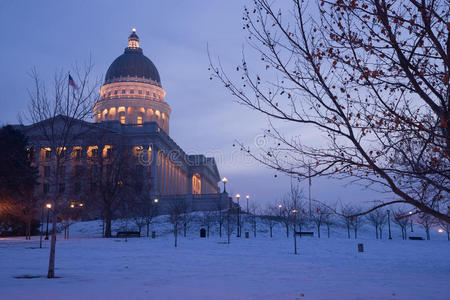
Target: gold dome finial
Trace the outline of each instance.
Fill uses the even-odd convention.
[[[139,38],[136,33],[136,29],[134,28],[132,28],[132,32],[128,38],[128,48],[130,48],[134,49],[139,48]]]

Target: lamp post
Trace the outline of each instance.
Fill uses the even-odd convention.
[[[291,211],[293,212],[295,216],[294,226],[294,230],[293,234],[294,236],[294,254],[297,255],[297,250],[296,235],[297,237],[296,232],[296,222],[297,218],[296,215],[298,212],[298,210],[294,209]]]
[[[52,206],[49,202],[47,205],[46,203],[47,213],[47,218],[46,231],[46,235],[45,240],[46,240],[50,239],[48,237],[48,233],[49,217],[49,212]]]
[[[40,248],[42,248],[43,231],[44,215],[44,209],[45,208],[41,207],[41,211],[40,224]]]
[[[239,202],[240,198],[240,194],[236,194],[236,196],[235,196],[237,200],[238,204],[238,210],[237,227],[237,237],[240,237],[241,230],[240,229],[240,200]]]
[[[413,215],[412,211],[409,211],[409,215],[410,221],[411,232],[413,232],[413,228],[412,213]]]
[[[281,218],[282,212],[282,205],[280,204],[278,205],[280,218]]]
[[[227,179],[225,176],[222,180],[223,186],[224,186],[223,191],[225,194],[226,192],[226,187]]]
[[[390,210],[387,210],[388,216],[388,227],[389,235],[389,239],[392,239],[391,234],[390,219]]]
[[[248,203],[250,196],[248,195],[246,195],[246,204],[247,214],[249,214],[249,204],[248,206],[249,201]]]

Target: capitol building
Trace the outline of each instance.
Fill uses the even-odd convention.
[[[221,178],[214,158],[198,154],[186,154],[183,150],[170,136],[170,127],[171,107],[165,100],[166,92],[163,87],[159,73],[153,62],[145,56],[138,36],[134,28],[128,39],[128,45],[122,54],[114,60],[107,70],[103,84],[100,89],[100,96],[93,108],[94,123],[79,120],[78,131],[86,132],[76,137],[69,147],[65,147],[66,159],[58,186],[51,183],[51,171],[54,166],[55,153],[59,150],[49,145],[36,124],[21,127],[29,139],[30,148],[33,152],[33,164],[39,171],[38,195],[43,195],[59,192],[64,193],[69,201],[90,203],[85,198],[92,194],[95,187],[94,176],[99,180],[108,175],[108,170],[114,167],[114,150],[124,149],[127,157],[126,163],[133,174],[133,191],[127,197],[136,197],[143,194],[149,199],[158,199],[162,208],[172,201],[187,201],[192,210],[207,210],[224,209],[229,203],[228,194],[220,192],[219,183]],[[79,174],[90,174],[90,178]]]

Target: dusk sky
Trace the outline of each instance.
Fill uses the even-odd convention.
[[[242,49],[250,50],[246,42],[246,35],[242,28],[242,17],[245,1],[80,1],[19,1],[5,0],[0,2],[0,31],[2,38],[2,47],[0,79],[2,109],[0,113],[1,124],[16,123],[18,113],[25,111],[28,100],[27,89],[33,84],[27,74],[34,66],[46,81],[58,70],[69,71],[75,62],[81,63],[91,57],[95,64],[95,73],[102,77],[113,60],[122,53],[132,28],[136,28],[145,55],[153,61],[159,71],[163,87],[167,93],[166,100],[172,108],[171,123],[171,136],[188,154],[201,153],[215,156],[221,176],[228,177],[227,189],[233,193],[250,194],[252,200],[264,203],[278,199],[289,189],[289,177],[283,176],[273,177],[276,173],[246,158],[233,145],[236,139],[252,146],[255,139],[269,125],[266,117],[236,103],[227,90],[216,80],[209,80],[207,44],[214,58],[220,57],[222,64],[230,71],[240,62]],[[371,192],[363,192],[355,187],[344,187],[343,182],[322,179],[313,181],[312,192],[313,198],[329,203],[339,200],[375,200],[377,196]],[[307,182],[302,182],[303,187],[307,196]],[[302,132],[307,139],[308,132]]]

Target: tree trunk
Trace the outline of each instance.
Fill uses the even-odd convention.
[[[111,226],[111,213],[109,209],[109,208],[105,210],[105,232],[104,237],[106,238],[110,238],[112,237]]]
[[[348,224],[347,227],[348,239],[350,239],[351,238],[350,233],[350,227]]]
[[[187,224],[188,223],[184,222],[183,227],[184,232],[182,233],[184,233],[184,237],[188,236],[187,235]]]
[[[56,233],[57,217],[55,213],[53,213],[52,216],[52,231],[51,242],[50,253],[49,262],[48,273],[47,278],[54,278],[55,276],[55,258],[56,238]]]
[[[149,237],[149,223],[147,220],[146,227],[146,237]]]
[[[430,240],[430,233],[429,228],[426,228],[426,234],[427,240]]]
[[[272,235],[272,231],[273,227],[274,226],[270,225],[270,235],[271,239],[273,236]]]
[[[381,240],[382,238],[382,228],[380,225],[379,230],[379,236]]]
[[[320,238],[320,225],[317,225],[318,238]]]
[[[175,223],[174,226],[174,244],[175,248],[177,247],[177,243],[178,229],[177,223]]]
[[[289,237],[289,224],[287,223],[285,223],[286,229],[286,235],[288,239]]]
[[[376,239],[380,238],[379,237],[378,232],[378,227],[379,226],[375,225]]]
[[[26,222],[26,238],[27,240],[31,240],[31,219],[28,219]]]
[[[330,227],[327,223],[327,230],[328,238],[330,238]]]

